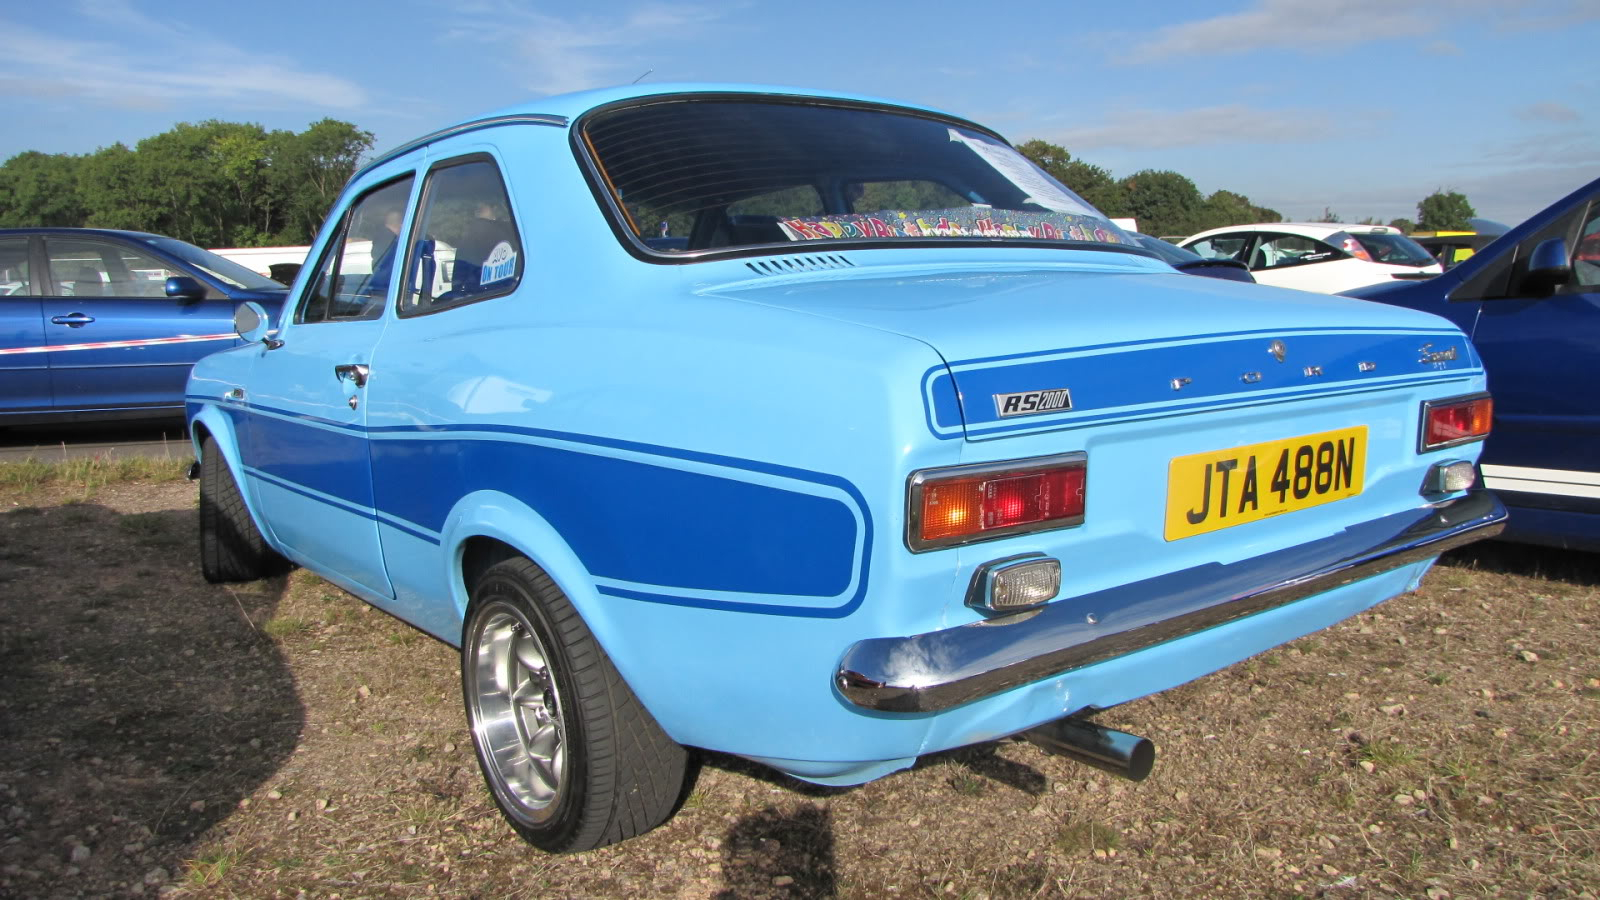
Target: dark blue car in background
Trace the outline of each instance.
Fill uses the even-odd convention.
[[[1438,277],[1422,282],[1398,282],[1346,291],[1346,295],[1424,310],[1447,317],[1469,334],[1483,360],[1495,401],[1493,429],[1480,461],[1486,485],[1497,492],[1511,511],[1505,539],[1600,552],[1600,179],[1557,202]],[[1448,353],[1450,348],[1432,347],[1418,353]]]
[[[274,311],[282,306],[286,286],[198,247],[172,238],[137,232],[96,229],[0,229],[0,426],[62,421],[180,418],[184,412],[183,393],[192,364],[203,356],[238,343],[231,321],[237,304],[251,299]]]

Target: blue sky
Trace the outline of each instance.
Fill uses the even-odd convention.
[[[1417,200],[1440,188],[1463,191],[1481,215],[1514,224],[1600,173],[1600,0],[1254,0],[1002,3],[774,2],[515,2],[511,0],[416,0],[248,3],[117,0],[73,0],[24,6],[15,0],[0,8],[6,51],[0,58],[0,160],[26,150],[79,153],[156,134],[179,122],[215,118],[299,131],[320,117],[342,118],[375,133],[379,151],[466,116],[560,92],[633,81],[744,81],[862,92],[936,106],[994,127],[1014,141],[1045,138],[1120,177],[1145,168],[1170,169],[1191,177],[1203,192],[1231,189],[1297,219],[1331,209],[1345,219],[1414,217]]]

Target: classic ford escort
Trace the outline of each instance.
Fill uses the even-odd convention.
[[[279,321],[247,303],[236,322],[247,344],[201,361],[187,391],[201,490],[201,564],[210,581],[254,579],[297,563],[461,650],[465,711],[490,792],[517,832],[546,850],[583,850],[636,835],[669,817],[684,791],[690,747],[737,754],[814,783],[854,785],[909,766],[922,754],[1015,735],[1136,779],[1151,767],[1151,742],[1090,721],[1090,714],[1191,680],[1352,615],[1414,586],[1440,551],[1497,531],[1505,511],[1476,484],[1475,460],[1492,412],[1479,359],[1462,332],[1441,318],[1397,307],[1180,275],[985,128],[948,114],[860,97],[807,95],[786,89],[665,84],[561,96],[456,125],[391,151],[355,175],[325,225]]]

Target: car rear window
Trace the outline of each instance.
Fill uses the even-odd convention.
[[[1377,232],[1353,234],[1374,261],[1385,264],[1423,267],[1439,262],[1425,248],[1410,238],[1402,234]]]
[[[1063,245],[1138,247],[1134,239],[997,137],[960,122],[901,110],[794,102],[675,98],[595,113],[580,124],[582,137],[624,232],[646,248],[663,255],[775,244],[788,251],[798,244],[833,241],[882,242],[966,240],[995,244],[1024,241]]]

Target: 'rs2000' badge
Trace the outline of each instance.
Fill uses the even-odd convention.
[[[996,406],[997,415],[1002,418],[1017,416],[1066,411],[1072,409],[1072,404],[1069,390],[1064,388],[1024,392],[997,394],[992,395]]]

